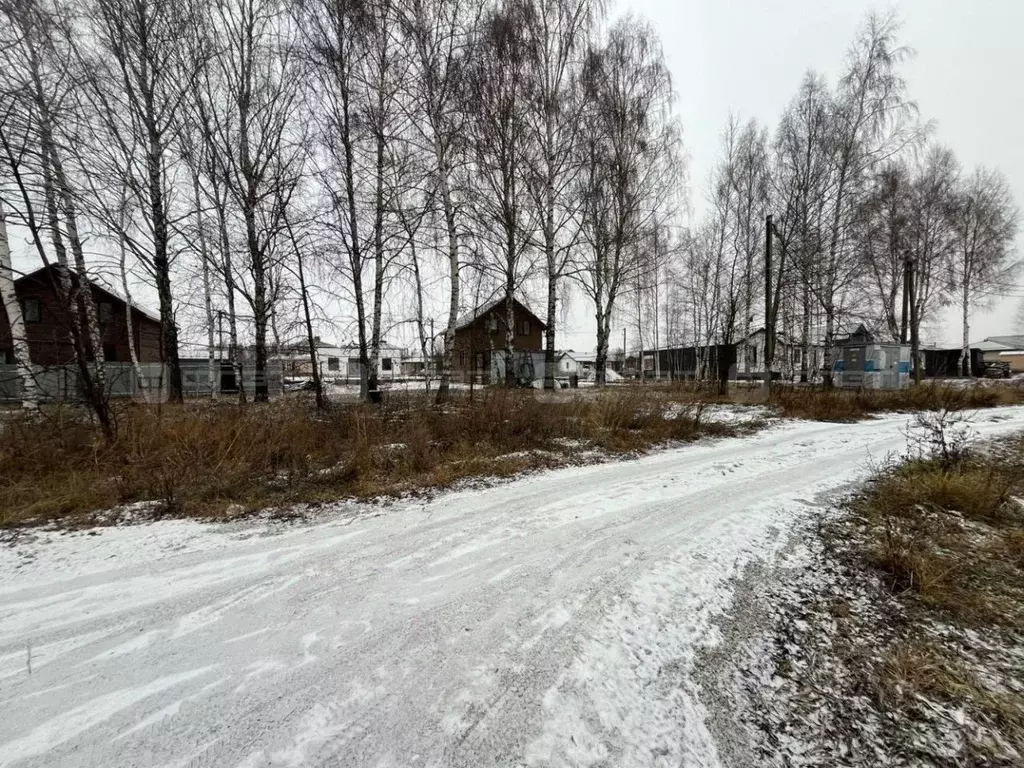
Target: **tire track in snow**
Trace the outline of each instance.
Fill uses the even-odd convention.
[[[630,461],[548,472],[489,489],[446,494],[431,501],[395,504],[382,516],[292,528],[277,536],[228,536],[211,525],[197,549],[175,553],[173,541],[161,541],[156,558],[148,541],[182,527],[141,526],[90,536],[95,553],[75,551],[84,576],[46,578],[47,547],[39,546],[31,576],[21,583],[13,568],[0,595],[0,654],[15,672],[0,682],[0,762],[19,766],[310,765],[659,765],[714,766],[716,759],[690,669],[696,648],[716,640],[712,620],[729,606],[729,578],[753,557],[768,557],[791,515],[814,513],[808,499],[862,477],[870,445],[876,457],[901,445],[905,416],[852,425],[786,423],[752,437],[699,444]],[[1024,427],[1024,408],[985,413],[978,429],[984,434]],[[17,670],[25,640],[62,651],[29,676]],[[108,541],[120,558],[110,567]],[[132,536],[147,544],[133,551]]]

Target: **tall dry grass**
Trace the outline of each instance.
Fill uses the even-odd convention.
[[[940,383],[926,383],[899,390],[862,390],[826,389],[782,385],[773,387],[770,402],[779,408],[783,415],[790,417],[824,421],[853,422],[882,412],[911,412],[944,409],[976,409],[1024,403],[1024,387],[957,386]]]
[[[656,389],[632,388],[550,401],[529,391],[485,390],[471,400],[462,395],[440,410],[420,395],[394,395],[380,406],[338,405],[321,414],[303,400],[286,400],[264,405],[200,402],[171,407],[125,405],[117,408],[117,439],[109,445],[78,410],[51,408],[40,419],[14,415],[0,434],[0,526],[43,521],[92,522],[93,512],[142,501],[153,502],[161,514],[221,516],[227,512],[404,492],[451,484],[463,478],[485,475],[500,476],[581,459],[585,452],[624,453],[644,450],[661,443],[730,433],[733,429],[700,420],[700,404],[682,402],[679,395]]]
[[[885,573],[892,590],[913,596],[916,601],[963,623],[1011,627],[1024,633],[1024,572],[1019,554],[1024,535],[1024,436],[1005,439],[983,451],[969,451],[950,461],[937,456],[921,458],[890,467],[877,477],[856,507],[866,527],[870,561]]]

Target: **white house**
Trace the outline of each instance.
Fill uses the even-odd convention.
[[[566,350],[564,351],[556,351],[555,358],[555,372],[554,376],[557,378],[567,378],[572,375],[580,375],[580,364],[572,350]]]
[[[337,345],[317,338],[314,343],[317,365],[321,378],[328,380],[344,379],[348,381],[359,381],[360,375],[359,347],[354,344]],[[308,376],[312,374],[308,346],[302,342],[285,348],[275,358],[281,360],[286,376]],[[405,350],[383,343],[380,350],[379,375],[381,379],[390,380],[401,374],[400,365]]]

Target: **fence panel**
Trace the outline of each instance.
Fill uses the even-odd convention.
[[[115,399],[135,398],[147,402],[165,402],[168,396],[168,367],[161,363],[141,363],[138,372],[131,363],[108,362],[103,364],[108,396]],[[35,377],[41,402],[66,402],[84,399],[77,365],[36,368]],[[208,363],[186,363],[181,366],[184,397],[209,397],[212,392]],[[0,402],[20,402],[22,398],[22,381],[16,365],[0,364]],[[269,363],[266,377],[270,396],[281,395],[283,386],[283,366],[278,363]],[[249,398],[254,392],[258,377],[252,366],[243,366],[243,385]],[[214,373],[218,380],[214,382],[219,389],[219,364]]]

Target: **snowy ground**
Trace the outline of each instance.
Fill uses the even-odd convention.
[[[734,578],[752,561],[775,556],[794,520],[815,512],[816,499],[867,474],[867,459],[904,448],[904,415],[859,424],[781,423],[750,437],[707,443],[624,462],[552,471],[491,488],[446,494],[430,501],[343,507],[317,525],[254,523],[215,527],[177,521],[62,535],[41,533],[0,549],[0,764],[7,766],[493,766],[720,766],[712,732],[722,732],[722,722],[709,723],[693,667],[698,652],[719,640],[718,620],[730,612]],[[983,436],[1024,428],[1024,407],[981,413],[975,428]]]

